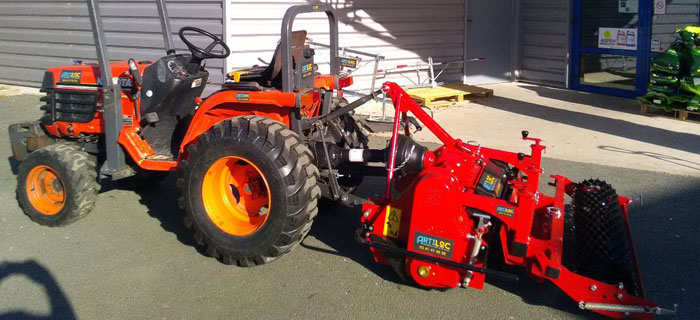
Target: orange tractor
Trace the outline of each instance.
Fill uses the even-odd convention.
[[[375,96],[370,95],[350,105],[342,97],[342,88],[353,84],[352,77],[342,71],[338,54],[337,19],[328,5],[293,6],[285,14],[281,39],[269,65],[232,72],[223,86],[204,100],[201,96],[210,76],[204,68],[205,59],[225,59],[231,52],[223,40],[210,32],[190,26],[179,29],[179,37],[190,50],[189,54],[175,53],[165,3],[157,0],[167,54],[156,61],[108,61],[98,3],[90,0],[88,4],[98,56],[98,63],[69,65],[47,69],[42,86],[45,115],[38,121],[16,124],[9,127],[14,158],[20,161],[17,194],[20,206],[33,221],[49,226],[63,226],[83,217],[94,208],[99,188],[98,179],[133,180],[140,184],[158,181],[174,170],[181,174],[176,184],[181,192],[179,204],[186,212],[186,225],[194,230],[197,241],[206,245],[210,254],[226,263],[248,266],[269,262],[289,251],[308,232],[317,210],[317,201],[323,195],[350,204],[363,202],[349,192],[360,182],[351,169],[339,175],[335,165],[327,166],[321,159],[337,162],[336,157],[352,149],[361,152],[367,147],[367,135],[349,111]],[[295,15],[309,12],[326,12],[332,37],[330,75],[319,74],[314,59],[315,51],[306,44],[306,31],[291,31]],[[207,38],[206,46],[196,45]]]
[[[9,127],[14,158],[20,162],[16,197],[27,216],[45,226],[63,226],[83,217],[94,208],[101,179],[136,179],[141,184],[160,180],[169,172],[178,171],[179,205],[185,213],[184,224],[193,230],[196,243],[205,246],[208,254],[227,264],[253,266],[271,262],[293,249],[309,231],[321,196],[348,206],[362,208],[356,240],[370,247],[375,261],[394,267],[398,274],[420,286],[430,288],[469,287],[483,289],[485,276],[514,281],[518,276],[487,267],[488,256],[500,255],[506,264],[524,267],[526,274],[537,281],[552,281],[583,308],[616,318],[646,318],[668,312],[646,298],[630,235],[627,210],[631,200],[617,195],[610,185],[597,179],[575,183],[562,176],[552,176],[556,194],[550,197],[539,191],[543,145],[523,131],[522,138],[533,142],[530,155],[490,149],[451,137],[395,83],[385,83],[382,88],[349,104],[343,97],[343,89],[354,82],[345,68],[357,63],[338,56],[338,23],[331,7],[324,4],[290,7],[284,16],[278,47],[268,66],[232,72],[221,89],[201,99],[209,75],[202,65],[205,59],[226,58],[231,52],[222,39],[202,29],[184,26],[178,34],[191,53],[178,55],[173,48],[167,13],[163,0],[157,0],[167,55],[155,61],[109,61],[97,0],[87,0],[99,62],[50,68],[45,74],[42,86],[45,115],[38,121],[16,124]],[[392,137],[386,149],[373,150],[368,147],[368,133],[354,114],[355,109],[383,92],[396,106]],[[330,26],[330,74],[319,74],[314,50],[306,45],[306,31],[292,31],[293,20],[299,13],[326,12]],[[381,198],[362,199],[352,194],[365,175],[386,176],[386,190]],[[424,124],[444,145],[430,151],[411,140],[410,127],[420,130]],[[194,34],[211,42],[205,46],[195,45]]]

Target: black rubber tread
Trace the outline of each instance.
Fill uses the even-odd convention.
[[[18,171],[18,183],[16,194],[19,205],[27,216],[32,220],[42,225],[53,227],[65,226],[84,217],[94,208],[100,186],[97,180],[96,157],[81,150],[78,146],[66,143],[59,143],[44,147],[31,153],[20,165]],[[63,208],[56,215],[46,215],[39,212],[31,205],[26,193],[26,181],[29,171],[38,165],[45,165],[53,168],[60,178],[63,185],[66,198]]]
[[[193,229],[195,241],[206,248],[208,254],[226,264],[233,264],[241,266],[253,266],[271,262],[284,255],[301,242],[308,232],[318,211],[317,202],[321,195],[321,191],[317,184],[320,174],[313,162],[312,154],[298,135],[279,122],[259,116],[240,116],[223,121],[215,125],[199,137],[198,141],[187,147],[188,158],[180,163],[181,174],[177,181],[177,186],[180,191],[179,205],[185,212],[184,222],[187,227]],[[223,232],[211,222],[203,206],[201,196],[201,187],[202,179],[209,167],[216,159],[231,155],[241,156],[252,162],[261,170],[270,187],[272,206],[267,221],[255,233],[245,236],[235,236]]]
[[[348,133],[349,141],[341,140],[340,146],[346,148],[361,148],[368,143],[367,139],[360,131],[360,124],[358,124],[356,119],[350,114],[344,114],[334,120],[333,120],[338,128]],[[333,102],[336,107],[332,109],[335,110],[346,106],[350,103],[345,99],[343,98],[339,100],[334,97]]]
[[[573,199],[573,214],[570,226],[565,232],[573,233],[573,246],[565,249],[565,260],[577,273],[606,283],[615,284],[622,282],[629,293],[637,295],[639,290],[636,279],[635,264],[632,253],[632,246],[628,239],[626,227],[622,214],[622,210],[616,191],[605,181],[589,179],[582,182],[577,186]],[[575,252],[570,252],[568,248],[573,248]]]

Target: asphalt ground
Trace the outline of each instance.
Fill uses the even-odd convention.
[[[373,264],[368,249],[352,240],[358,224],[358,212],[324,201],[309,236],[289,254],[270,264],[252,268],[226,266],[206,256],[201,248],[195,246],[190,231],[184,227],[176,201],[176,191],[172,176],[156,188],[138,191],[122,189],[111,183],[104,184],[95,210],[84,219],[64,228],[46,228],[31,222],[17,206],[15,198],[16,178],[6,131],[2,128],[0,139],[0,319],[80,318],[85,319],[226,319],[234,318],[283,319],[329,318],[352,319],[578,319],[596,318],[595,314],[578,310],[575,302],[552,298],[556,292],[549,286],[534,283],[525,278],[517,284],[488,280],[484,290],[460,289],[441,291],[414,288],[402,282],[389,267]],[[631,224],[648,297],[666,307],[679,304],[677,319],[695,319],[700,313],[700,234],[700,179],[690,177],[545,158],[545,174],[563,174],[576,181],[591,177],[607,179],[620,193],[636,200],[631,210]],[[12,123],[36,119],[41,113],[37,96],[0,97],[0,127],[5,128]],[[360,189],[360,195],[380,194],[383,189],[383,179],[366,179]]]

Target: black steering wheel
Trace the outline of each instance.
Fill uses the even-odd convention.
[[[185,26],[179,30],[179,36],[181,40],[185,43],[191,52],[194,59],[201,60],[209,58],[217,58],[221,59],[226,58],[230,55],[230,51],[229,47],[225,44],[223,40],[211,33],[202,29],[190,26]],[[186,38],[184,34],[187,31],[191,31],[198,34],[205,36],[211,39],[212,41],[207,47],[203,49],[193,44]],[[223,49],[223,53],[217,54],[212,52],[217,45],[221,45]]]

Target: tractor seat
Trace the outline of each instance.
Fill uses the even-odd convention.
[[[234,89],[234,87],[251,87],[255,88],[255,86],[247,83],[254,83],[264,87],[281,87],[281,74],[282,60],[279,41],[274,54],[269,65],[265,66],[254,67],[237,71],[240,75],[240,82],[228,82],[224,85],[224,89],[235,90],[252,90],[250,89]],[[291,37],[291,48],[293,61],[298,61],[301,57],[306,39],[307,32],[303,29],[298,31],[293,31]],[[232,75],[227,75],[227,80],[233,80]]]
[[[230,82],[225,82],[222,87],[223,90],[227,90],[248,91],[262,91],[265,89],[257,82],[250,81],[242,82],[234,82],[228,81]]]

